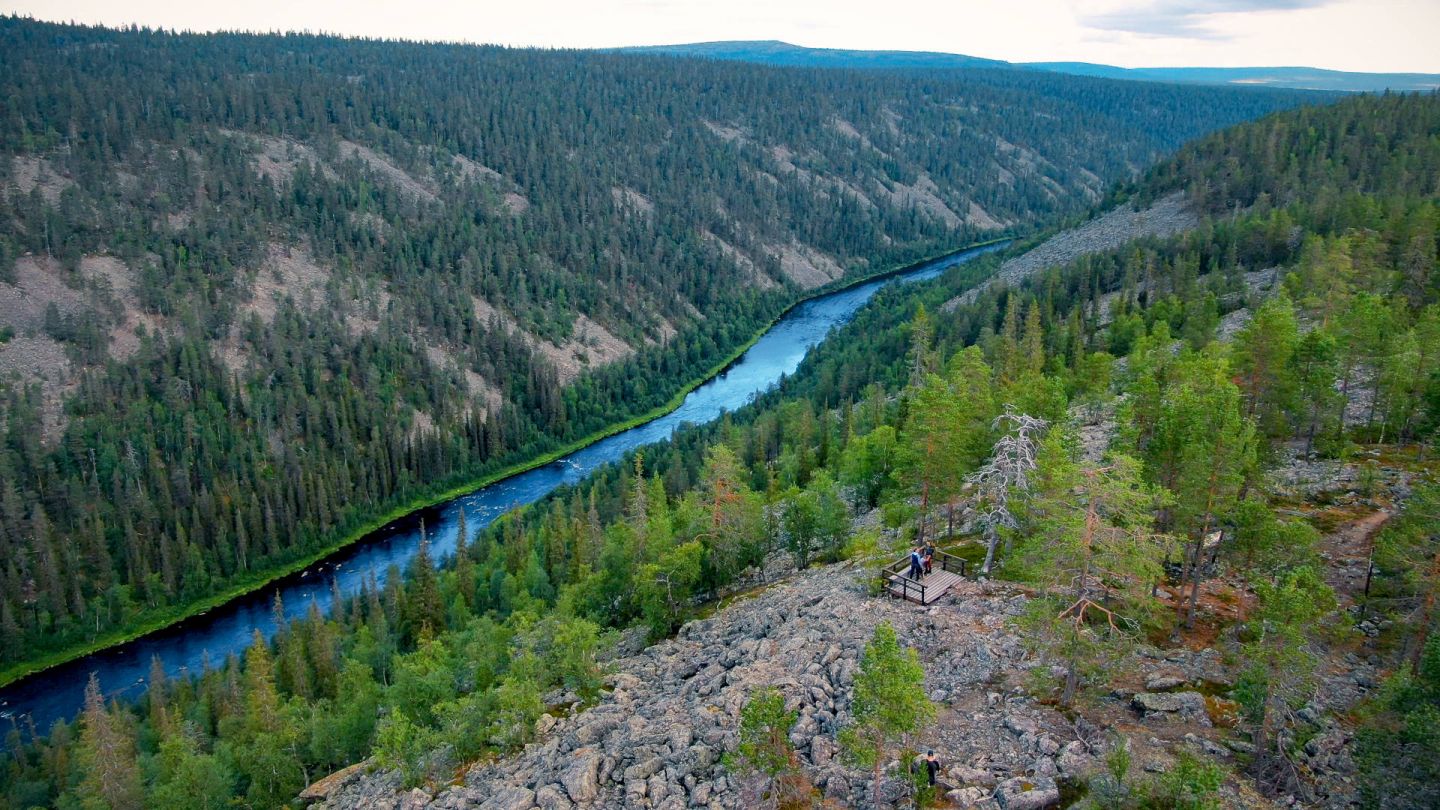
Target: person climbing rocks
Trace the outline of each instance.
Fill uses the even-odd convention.
[[[937,783],[937,777],[940,767],[940,763],[933,750],[928,750],[924,760],[924,766],[928,780],[928,784],[933,788]]]

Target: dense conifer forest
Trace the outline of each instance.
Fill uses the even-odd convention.
[[[1106,687],[1103,663],[1119,647],[1186,632],[1198,618],[1195,598],[1217,564],[1252,584],[1258,602],[1237,637],[1250,668],[1231,693],[1254,747],[1234,765],[1266,795],[1299,794],[1309,776],[1294,765],[1311,723],[1295,711],[1314,687],[1329,626],[1352,625],[1324,576],[1317,527],[1272,502],[1265,472],[1283,457],[1348,458],[1364,442],[1415,465],[1413,493],[1377,541],[1373,610],[1387,617],[1393,677],[1356,713],[1358,781],[1367,806],[1433,807],[1440,693],[1440,623],[1434,446],[1440,439],[1440,96],[1357,97],[1329,107],[1283,112],[1193,143],[1115,197],[1144,202],[1179,189],[1206,215],[1195,230],[1092,255],[946,306],[994,272],[1005,257],[987,258],[920,287],[890,289],[815,352],[782,387],[716,424],[694,429],[473,535],[437,573],[423,554],[411,571],[290,629],[192,681],[155,677],[142,702],[109,704],[95,691],[77,723],[60,723],[41,741],[11,731],[2,785],[8,806],[213,807],[236,795],[250,808],[283,805],[314,777],[370,755],[411,784],[445,784],[460,764],[525,745],[552,690],[593,701],[614,631],[639,623],[656,639],[673,631],[706,601],[754,584],[755,565],[778,552],[800,567],[844,558],[881,559],[914,540],[938,539],[978,562],[990,546],[994,576],[1030,583],[1038,593],[1023,621],[1035,650],[1057,666],[1052,698],[1068,705]],[[1013,494],[1014,523],[973,538],[954,538],[953,507],[1012,424],[1006,411],[1045,420],[1032,487]],[[1083,454],[1076,424],[1108,409],[1117,428],[1101,459]],[[1124,617],[1120,624],[1065,620],[1071,602]],[[1145,806],[1123,783],[1090,788],[1117,807]],[[854,530],[850,517],[877,509],[884,529]],[[1180,599],[1162,604],[1153,586],[1166,578]],[[1094,523],[1080,520],[1093,498],[1105,501]],[[1203,542],[1218,527],[1227,539],[1213,550]]]
[[[930,74],[824,72],[627,55],[241,34],[193,35],[46,24],[9,16],[0,23],[0,671],[15,674],[25,665],[178,616],[199,601],[262,582],[396,509],[532,459],[658,407],[723,359],[804,292],[1079,211],[1165,152],[1216,128],[1315,98],[1304,94],[1173,87],[995,70]]]

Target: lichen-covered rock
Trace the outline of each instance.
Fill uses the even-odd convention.
[[[1029,778],[1018,777],[1007,780],[996,787],[993,797],[1002,810],[1039,810],[1058,805],[1060,798],[1060,792],[1054,780],[1047,777],[1038,776]]]
[[[1163,693],[1142,692],[1134,695],[1131,700],[1133,706],[1147,716],[1158,715],[1177,715],[1189,720],[1201,721],[1208,726],[1208,721],[1204,696],[1198,692],[1185,692]]]
[[[1173,675],[1155,675],[1146,680],[1145,689],[1149,692],[1163,692],[1175,689],[1186,684],[1186,680],[1183,676]]]

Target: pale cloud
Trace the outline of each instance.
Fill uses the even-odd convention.
[[[146,25],[187,30],[301,30],[358,36],[554,47],[601,47],[742,39],[777,39],[814,47],[943,51],[1013,61],[1090,61],[1124,66],[1207,65],[1217,66],[1304,65],[1350,70],[1440,72],[1440,0],[884,0],[523,0],[250,0],[220,3],[209,0],[0,0],[0,9],[53,20]]]
[[[1079,21],[1086,27],[1109,31],[1118,31],[1165,38],[1196,39],[1224,39],[1229,35],[1214,25],[1219,15],[1293,11],[1327,5],[1331,0],[1151,0],[1147,2],[1126,2],[1121,7],[1102,12],[1079,15]]]

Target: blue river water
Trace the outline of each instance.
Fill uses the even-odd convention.
[[[0,731],[15,722],[43,733],[59,718],[72,718],[79,710],[90,673],[95,673],[107,697],[143,694],[153,658],[158,657],[170,678],[197,673],[209,663],[216,665],[250,645],[256,630],[269,639],[277,631],[272,601],[279,592],[287,619],[303,617],[313,604],[327,615],[333,599],[332,581],[344,599],[359,591],[370,575],[382,586],[392,565],[403,571],[418,551],[422,519],[436,561],[453,554],[456,545],[458,517],[463,509],[471,533],[486,526],[511,509],[536,502],[559,487],[579,482],[598,468],[620,460],[629,450],[669,439],[684,424],[704,424],[741,407],[797,369],[808,350],[849,319],[883,286],[934,278],[948,268],[1005,246],[1001,243],[966,250],[881,278],[808,300],[793,308],[734,363],[692,391],[675,411],[599,441],[547,465],[524,472],[397,520],[309,569],[168,628],[36,674],[0,689]]]

